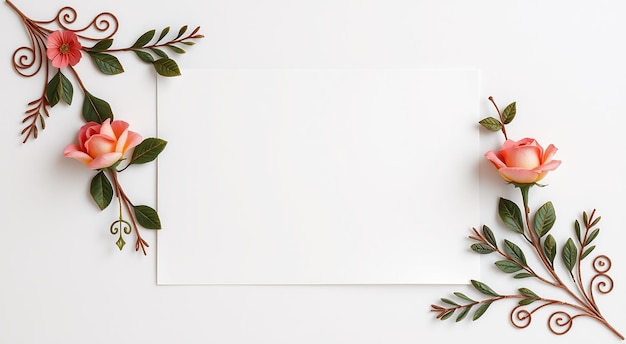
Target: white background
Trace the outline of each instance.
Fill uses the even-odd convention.
[[[121,22],[119,46],[131,45],[139,34],[153,28],[201,25],[206,38],[178,61],[186,67],[254,68],[323,67],[411,67],[478,68],[482,71],[481,113],[495,114],[486,97],[493,95],[500,106],[518,101],[518,117],[509,128],[511,138],[534,136],[543,144],[554,143],[564,164],[544,180],[548,187],[531,191],[531,207],[536,208],[548,199],[554,201],[558,218],[553,232],[561,244],[571,233],[572,223],[581,211],[596,208],[603,217],[597,251],[613,258],[614,291],[596,298],[606,317],[624,334],[626,325],[620,312],[624,306],[626,252],[622,249],[624,174],[622,128],[626,89],[624,82],[623,16],[626,6],[617,1],[345,1],[179,1],[171,3],[113,1],[103,2],[23,1],[17,4],[33,18],[48,19],[63,5],[74,5],[85,22],[101,11],[115,12]],[[4,61],[0,144],[4,164],[0,191],[4,197],[0,235],[0,343],[134,343],[372,343],[477,342],[505,340],[514,344],[536,340],[556,342],[617,342],[617,337],[586,317],[577,319],[571,332],[561,338],[549,334],[544,322],[550,310],[538,311],[529,329],[515,330],[507,321],[514,302],[497,302],[478,322],[439,322],[429,311],[429,305],[456,290],[475,295],[469,286],[272,286],[156,287],[155,233],[144,234],[152,245],[147,258],[128,248],[119,253],[106,229],[116,215],[113,208],[101,212],[89,205],[88,184],[91,177],[79,163],[62,158],[61,153],[82,123],[78,114],[83,97],[75,85],[75,105],[55,107],[39,140],[21,145],[21,116],[28,102],[40,96],[41,80],[19,78],[9,66],[14,49],[28,42],[18,17],[6,5],[0,12],[4,40],[0,60]],[[155,77],[128,53],[121,57],[128,73],[110,78],[99,76],[87,62],[78,67],[91,92],[110,101],[119,117],[147,136],[155,133]],[[495,210],[500,195],[518,201],[517,192],[502,182],[490,165],[479,156],[481,171],[481,221],[490,225],[500,239],[509,235],[497,222]],[[155,204],[155,164],[126,171],[122,181],[137,203]],[[539,294],[550,294],[547,289],[528,281],[514,281],[494,270],[492,256],[481,259],[482,280],[503,294],[525,285]],[[495,148],[503,142],[500,135],[481,131],[481,152]],[[441,160],[461,142],[453,142],[441,148]],[[194,114],[180,114],[193,128]],[[449,240],[466,240],[467,229]]]

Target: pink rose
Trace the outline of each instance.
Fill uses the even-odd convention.
[[[46,53],[48,58],[52,61],[52,65],[57,68],[66,68],[68,65],[73,66],[78,63],[82,56],[81,50],[82,46],[78,39],[77,35],[71,31],[55,31],[47,37],[47,49]]]
[[[534,139],[530,138],[525,138],[519,141],[506,140],[501,149],[497,152],[489,151],[485,155],[498,170],[500,174],[506,181],[521,184],[531,184],[539,181],[550,171],[554,170],[560,165],[561,161],[552,159],[558,149],[554,145],[550,144],[545,151],[541,145]]]
[[[112,122],[107,118],[101,125],[95,122],[89,122],[82,126],[78,136],[79,144],[70,144],[65,148],[64,153],[65,157],[73,158],[82,162],[90,169],[102,169],[110,167],[122,159],[127,150],[136,146],[142,141],[142,137],[138,134],[128,130],[129,124],[123,121],[117,120]]]

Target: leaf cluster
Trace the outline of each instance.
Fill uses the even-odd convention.
[[[500,114],[500,119],[490,116],[486,117],[478,122],[485,128],[491,131],[498,131],[502,130],[505,125],[511,123],[515,117],[516,113],[516,102],[513,102],[508,105],[505,108]]]

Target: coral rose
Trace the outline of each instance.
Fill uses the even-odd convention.
[[[73,66],[78,63],[82,56],[81,50],[82,46],[78,39],[77,35],[71,31],[55,31],[47,37],[47,49],[46,53],[48,58],[52,61],[52,65],[57,68],[63,68],[69,66],[67,65]]]
[[[141,135],[128,130],[129,124],[121,120],[112,121],[108,118],[101,124],[94,122],[89,122],[82,126],[78,135],[79,145],[71,144],[66,147],[64,151],[64,156],[78,160],[84,163],[89,169],[104,169],[112,166],[122,159],[127,150],[136,146],[142,141]]]
[[[496,152],[490,151],[484,155],[498,170],[500,174],[506,181],[521,184],[530,184],[535,183],[542,179],[548,172],[554,170],[560,165],[561,161],[552,159],[558,149],[551,144],[544,150],[542,146],[534,139],[530,138],[525,138],[519,141],[506,140],[500,150]]]

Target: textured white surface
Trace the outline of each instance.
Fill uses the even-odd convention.
[[[531,206],[535,208],[549,199],[555,203],[558,219],[552,233],[570,237],[573,221],[581,211],[597,208],[602,219],[597,251],[612,257],[615,288],[608,296],[596,296],[603,312],[624,333],[626,325],[623,317],[626,256],[623,246],[624,149],[622,120],[625,104],[626,53],[621,43],[626,26],[622,19],[626,6],[620,1],[414,1],[410,0],[366,1],[178,1],[174,9],[147,1],[24,1],[16,3],[33,18],[50,19],[63,5],[75,5],[84,23],[98,12],[108,10],[120,16],[119,46],[130,45],[145,30],[168,26],[201,25],[206,38],[177,60],[186,68],[317,68],[477,68],[482,72],[480,114],[495,114],[486,97],[492,95],[500,105],[518,101],[518,117],[508,130],[511,137],[535,136],[542,144],[555,143],[562,166],[544,180],[549,186],[531,192]],[[577,319],[570,333],[560,338],[549,334],[544,323],[549,310],[539,311],[529,329],[515,330],[507,321],[514,302],[495,303],[479,322],[437,322],[428,305],[457,290],[476,296],[468,286],[238,286],[185,287],[156,285],[156,234],[145,233],[151,247],[147,258],[128,250],[118,252],[107,226],[116,215],[113,209],[101,212],[89,204],[88,183],[91,177],[80,164],[60,157],[63,147],[72,140],[80,123],[78,104],[57,107],[38,142],[21,145],[21,112],[41,92],[41,80],[19,78],[10,68],[11,53],[28,41],[17,16],[5,5],[0,11],[0,26],[4,35],[0,72],[4,85],[0,98],[3,107],[0,129],[0,149],[4,162],[0,192],[4,197],[0,235],[0,343],[293,343],[365,343],[480,342],[504,340],[511,343],[617,342],[616,337],[590,319]],[[114,77],[97,76],[87,59],[78,66],[90,90],[111,102],[117,114],[147,136],[155,133],[155,81],[148,67],[134,62],[133,54],[120,56],[128,74]],[[501,240],[509,236],[496,219],[496,205],[500,195],[518,201],[517,192],[500,181],[490,165],[479,156],[481,223],[467,223],[467,227],[489,224]],[[155,164],[124,172],[122,181],[136,202],[156,203]],[[492,256],[481,257],[482,279],[498,292],[509,293],[524,285],[543,295],[550,292],[530,281],[517,283],[495,271]],[[501,136],[481,131],[481,152],[498,147]],[[396,36],[380,35],[381,27],[396,29]],[[460,230],[451,240],[467,241],[467,232]],[[463,143],[453,141],[444,149],[451,150]]]

